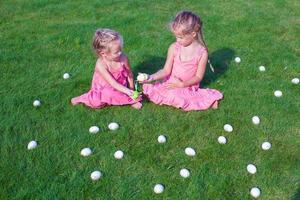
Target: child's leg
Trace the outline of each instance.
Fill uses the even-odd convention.
[[[138,110],[142,108],[142,103],[138,102],[135,103],[131,105],[133,108],[138,109]]]

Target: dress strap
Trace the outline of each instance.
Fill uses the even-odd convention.
[[[200,60],[201,59],[204,52],[207,52],[207,49],[206,48],[201,46],[202,47],[199,47],[197,51],[198,51],[197,54],[197,56],[198,54],[197,59],[198,64]]]
[[[174,57],[178,56],[178,55],[180,51],[181,45],[177,42],[175,42],[174,45]]]

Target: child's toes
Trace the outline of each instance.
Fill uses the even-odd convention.
[[[138,102],[134,104],[132,104],[132,106],[133,108],[138,109],[138,110],[142,108],[142,103]]]

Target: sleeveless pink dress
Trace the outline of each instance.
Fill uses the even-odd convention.
[[[183,109],[184,111],[197,110],[203,110],[208,109],[217,101],[221,100],[224,96],[219,91],[212,89],[199,89],[199,83],[188,87],[182,88],[178,88],[170,89],[166,88],[166,84],[173,81],[175,76],[182,81],[186,81],[194,77],[197,71],[198,64],[203,53],[206,49],[202,47],[199,47],[198,51],[193,59],[188,61],[181,61],[180,57],[181,45],[175,42],[175,47],[173,65],[171,75],[164,80],[163,82],[159,83],[159,82],[152,84],[143,84],[143,92],[150,100],[156,104],[173,106],[177,108]]]
[[[133,104],[137,102],[142,100],[140,96],[137,100],[133,100],[133,99],[127,95],[115,89],[108,83],[104,80],[99,72],[95,69],[92,81],[92,85],[90,90],[86,93],[80,96],[72,98],[71,103],[74,105],[81,103],[92,108],[99,108],[103,107],[107,105],[124,105]],[[127,87],[127,81],[128,73],[124,63],[121,63],[121,67],[114,69],[110,69],[108,70],[111,75],[117,82],[126,87]]]

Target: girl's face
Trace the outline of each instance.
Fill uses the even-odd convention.
[[[190,33],[186,34],[183,34],[181,30],[173,30],[173,33],[175,37],[177,42],[181,45],[185,47],[190,45],[195,40],[196,34],[195,32]]]
[[[120,61],[120,58],[122,54],[122,48],[121,41],[119,40],[114,40],[116,41],[112,41],[109,45],[109,49],[106,51],[102,53],[102,56],[106,59],[110,61],[116,61],[116,62]]]

